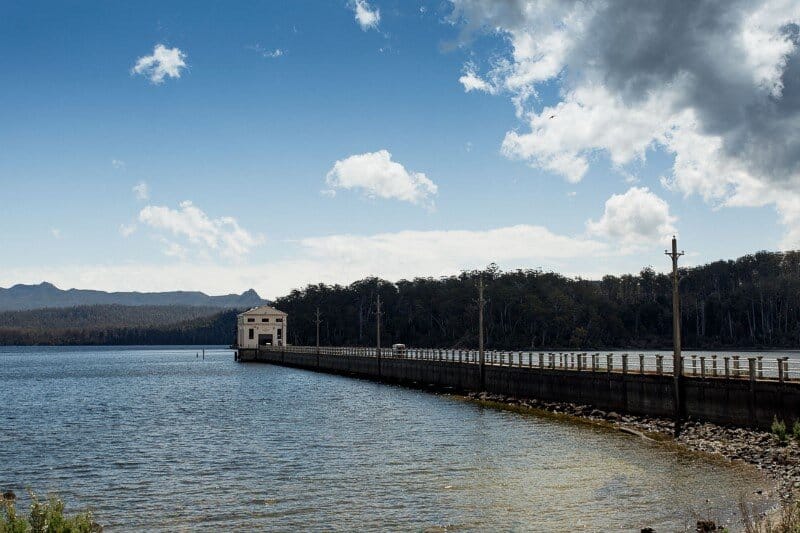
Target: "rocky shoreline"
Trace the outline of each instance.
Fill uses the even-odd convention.
[[[469,393],[466,397],[471,400],[524,410],[541,411],[567,417],[574,417],[587,422],[618,429],[648,439],[674,443],[693,451],[711,454],[732,461],[739,461],[757,467],[776,483],[778,494],[783,503],[794,502],[800,489],[800,443],[791,437],[784,446],[768,431],[720,426],[715,424],[690,421],[684,424],[680,435],[677,439],[673,438],[674,424],[670,419],[619,414],[612,411],[607,412],[585,405],[542,401],[481,392]]]

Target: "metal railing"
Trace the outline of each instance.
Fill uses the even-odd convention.
[[[673,375],[673,359],[671,355],[638,353],[634,352],[563,352],[502,351],[486,350],[484,363],[488,366],[583,372],[608,372],[630,374]],[[693,355],[689,354],[682,357],[682,370],[684,376],[712,379],[739,379],[793,381],[800,381],[800,359],[795,360],[785,356],[778,357],[713,354]],[[381,349],[381,359],[404,359],[465,364],[479,364],[479,350],[424,348],[395,349],[387,347]],[[314,346],[259,347],[259,351],[307,354],[336,357],[377,357],[377,347],[320,347],[318,351]]]

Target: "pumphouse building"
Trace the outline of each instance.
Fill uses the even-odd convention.
[[[238,315],[237,328],[237,347],[245,349],[256,349],[262,346],[284,346],[287,335],[287,314],[270,306],[258,306]]]

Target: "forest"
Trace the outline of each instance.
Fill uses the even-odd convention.
[[[574,279],[539,270],[502,271],[492,264],[485,269],[442,278],[417,278],[394,283],[372,277],[347,285],[310,285],[276,300],[274,306],[288,313],[288,343],[313,345],[315,341],[315,310],[321,311],[320,337],[323,345],[371,345],[375,343],[376,296],[382,296],[382,345],[400,342],[410,346],[460,348],[477,347],[477,283],[482,277],[485,287],[485,329],[487,349],[587,349],[638,348],[667,349],[672,347],[671,277],[647,267],[636,275],[606,276],[601,280]],[[800,348],[800,252],[760,252],[733,260],[680,269],[681,321],[684,348]],[[65,345],[231,344],[234,340],[237,311],[183,306],[116,306],[112,305],[0,312],[0,345],[60,344]]]
[[[601,280],[574,279],[539,270],[500,271],[494,264],[485,269],[437,279],[419,278],[394,283],[371,277],[346,286],[311,285],[276,300],[275,306],[289,314],[288,339],[293,344],[315,344],[315,309],[321,312],[320,338],[323,345],[370,345],[375,343],[376,296],[382,296],[382,345],[400,342],[412,346],[459,348],[477,346],[477,283],[482,276],[485,286],[485,332],[487,349],[533,349],[672,348],[672,279],[647,267],[636,275],[606,276]],[[760,252],[739,258],[680,270],[681,320],[684,348],[800,348],[800,251],[786,252]]]
[[[20,311],[0,312],[0,345],[184,345],[188,344],[207,345],[230,345],[235,337],[236,314],[241,310],[225,310],[184,306],[138,306],[100,305]]]

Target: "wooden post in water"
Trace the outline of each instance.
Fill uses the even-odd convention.
[[[677,251],[677,239],[673,236],[671,243],[672,247],[671,251],[665,251],[665,254],[671,258],[672,262],[673,300],[673,356],[674,390],[673,399],[674,403],[675,425],[674,430],[675,436],[679,436],[682,416],[682,409],[680,389],[682,370],[681,343],[680,318],[679,280],[678,273],[678,258],[685,254]]]

